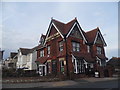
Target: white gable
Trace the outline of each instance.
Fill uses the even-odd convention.
[[[67,35],[66,39],[68,36],[69,38],[69,36],[73,30],[76,25],[77,25],[78,28],[85,42],[87,42],[87,41],[81,30],[80,26],[75,22],[71,29]]]
[[[101,31],[98,31],[95,38],[94,43],[94,45],[99,37],[98,37],[99,35],[102,41],[104,46],[107,46],[107,44],[106,44],[102,35],[100,32]]]

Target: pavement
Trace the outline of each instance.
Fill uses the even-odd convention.
[[[81,78],[76,80],[54,81],[54,82],[33,82],[33,83],[4,83],[2,84],[2,88],[51,88],[52,87],[52,88],[56,88],[56,87],[70,87],[71,86],[71,87],[80,87],[81,86],[82,87],[83,86],[84,87],[87,87],[83,85],[87,85],[88,84],[91,87],[91,85],[90,84],[92,84],[93,83],[95,86],[97,82],[105,82],[106,85],[106,81],[109,82],[111,81],[112,83],[110,83],[111,84],[111,86],[114,84],[115,84],[115,86],[114,87],[118,87],[116,85],[117,82],[116,81],[118,80],[118,78]],[[114,81],[113,83],[112,81]],[[115,81],[116,83],[114,83]],[[108,87],[110,87],[110,85]],[[109,84],[109,83],[108,83]]]
[[[79,80],[84,80],[89,82],[93,82],[104,81],[117,80],[119,79],[117,78],[112,77],[104,78],[96,78],[92,77],[94,78],[86,78],[76,79]]]

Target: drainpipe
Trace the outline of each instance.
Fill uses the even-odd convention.
[[[66,34],[64,37],[66,49],[66,72],[68,79],[69,77],[69,69],[68,66],[69,68],[68,64],[69,66],[68,61],[68,57],[67,48],[68,50],[67,45],[67,41]]]

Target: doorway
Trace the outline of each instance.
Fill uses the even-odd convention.
[[[45,76],[46,74],[46,70],[47,72],[46,67],[46,65],[39,65],[39,72],[40,76]]]
[[[52,62],[52,74],[55,75],[57,74],[57,62],[58,61],[54,60]]]

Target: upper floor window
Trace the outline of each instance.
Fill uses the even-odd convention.
[[[40,53],[40,57],[44,57],[44,50],[41,50]]]
[[[102,54],[102,48],[101,47],[97,47],[97,54]]]
[[[50,46],[48,46],[47,49],[47,54],[50,54]]]
[[[91,46],[87,45],[87,52],[90,53],[90,47]]]
[[[80,43],[76,42],[72,42],[73,51],[75,51],[79,52],[80,50]]]
[[[63,51],[63,41],[60,41],[59,44],[59,51]]]

